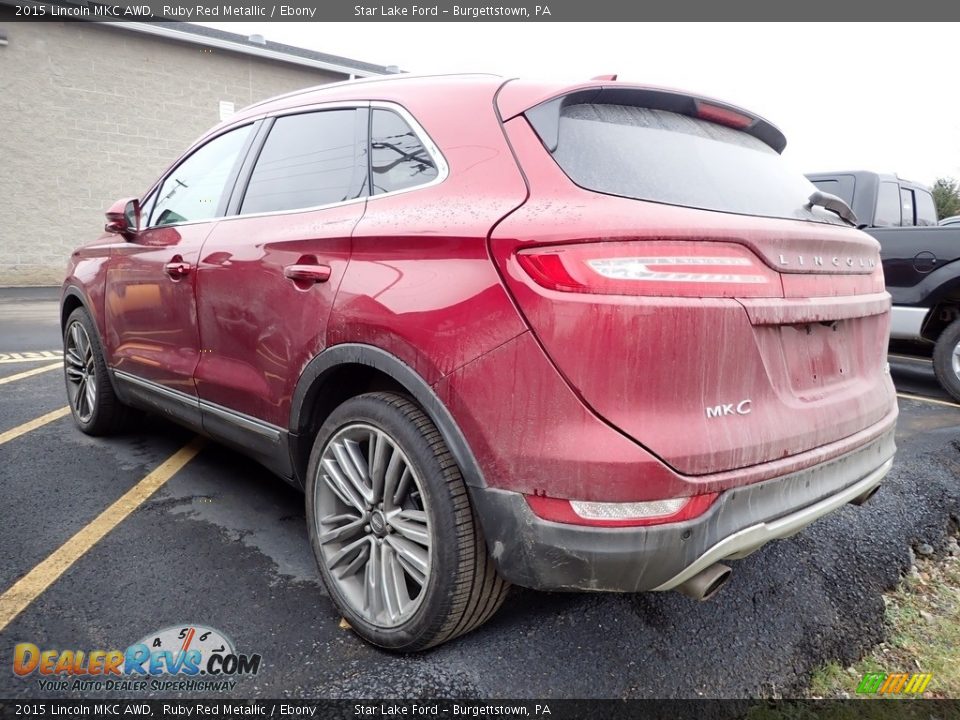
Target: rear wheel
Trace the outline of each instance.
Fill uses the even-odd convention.
[[[955,401],[960,402],[960,319],[952,322],[941,334],[936,343],[933,354],[933,365],[936,376],[940,384]]]
[[[435,426],[419,407],[403,396],[384,392],[361,395],[345,402],[332,413],[317,435],[309,465],[306,492],[307,516],[311,544],[331,599],[356,632],[370,643],[394,650],[415,651],[437,645],[480,626],[500,607],[509,586],[498,576],[475,519],[460,471]]]
[[[94,323],[85,309],[79,308],[72,312],[67,321],[64,333],[64,366],[66,387],[69,404],[75,422],[81,431],[90,435],[103,435],[118,431],[128,417],[127,408],[121,404],[114,393]]]

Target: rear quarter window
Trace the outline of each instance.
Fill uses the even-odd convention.
[[[741,214],[841,223],[835,215],[806,207],[807,200],[815,188],[803,175],[790,169],[778,153],[759,139],[735,129],[673,112],[632,106],[584,104],[563,107],[560,118],[558,144],[553,157],[573,182],[586,189],[607,194],[668,204]]]
[[[414,131],[399,114],[389,110],[373,109],[370,134],[371,150],[371,168],[373,195],[402,190],[430,183],[438,177],[438,169],[435,162]]]

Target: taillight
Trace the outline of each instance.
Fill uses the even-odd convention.
[[[782,297],[782,287],[779,275],[743,246],[731,243],[705,242],[626,241],[622,242],[602,242],[539,247],[521,250],[516,254],[520,265],[538,285],[557,291],[598,294],[706,297]]]
[[[717,497],[718,493],[709,493],[690,497],[674,498],[655,501],[619,503],[589,502],[529,495],[526,499],[533,512],[542,519],[560,523],[604,527],[650,526],[687,520],[703,514]]]

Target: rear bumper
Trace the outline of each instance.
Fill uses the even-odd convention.
[[[534,515],[522,494],[496,489],[472,488],[474,504],[480,516],[492,556],[504,578],[517,585],[543,590],[640,591],[672,589],[716,561],[741,558],[771,540],[790,536],[822,516],[870,491],[882,481],[892,464],[895,447],[893,427],[871,442],[833,460],[770,480],[725,490],[706,513],[689,521],[639,528],[598,528],[551,522]]]

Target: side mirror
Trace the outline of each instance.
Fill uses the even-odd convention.
[[[140,222],[140,204],[138,198],[127,198],[116,201],[106,212],[106,223],[103,229],[109,233],[121,234],[127,241],[133,239],[138,231]]]

